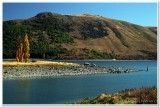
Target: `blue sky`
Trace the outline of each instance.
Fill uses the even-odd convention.
[[[118,19],[118,20],[122,20],[140,25],[145,26],[157,26],[157,4],[155,3],[3,3],[3,20],[23,19],[32,17],[41,12],[52,12],[62,14],[82,14],[86,13],[96,15],[100,15],[104,17]]]

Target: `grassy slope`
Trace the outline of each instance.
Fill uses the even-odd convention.
[[[89,21],[91,22],[95,20],[97,20],[101,22],[103,24],[105,23],[104,29],[108,30],[108,35],[105,35],[104,37],[92,39],[91,38],[84,40],[86,41],[82,40],[76,39],[74,44],[63,45],[64,47],[69,48],[76,49],[85,48],[102,51],[110,52],[114,51],[117,55],[118,54],[122,56],[131,55],[143,55],[145,54],[139,51],[140,50],[148,50],[152,52],[156,52],[156,39],[157,37],[154,32],[153,32],[148,28],[147,28],[129,23],[121,21],[110,19],[104,18],[100,18],[88,16],[82,16],[84,17],[73,18],[74,20],[78,20],[78,18],[80,19],[79,23],[81,23],[85,21]],[[77,29],[75,32],[75,35],[77,35],[76,31],[77,32],[81,30],[82,29]]]
[[[157,88],[153,87],[149,87],[151,88],[144,88],[129,90],[124,91],[114,94],[102,94],[92,99],[87,98],[79,102],[76,103],[79,104],[156,104],[157,102]]]

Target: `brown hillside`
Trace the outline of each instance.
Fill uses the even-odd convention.
[[[36,26],[41,24],[42,22],[44,23],[42,28],[36,29],[32,34],[31,38],[33,41],[37,41],[37,32],[43,32],[45,36],[46,42],[47,40],[51,47],[52,46],[55,47],[55,45],[61,45],[61,46],[70,50],[76,50],[74,55],[78,55],[83,54],[83,53],[82,49],[87,48],[85,49],[93,50],[110,53],[114,52],[117,56],[118,54],[120,59],[156,59],[157,47],[157,28],[155,27],[145,27],[127,22],[113,19],[105,18],[101,16],[96,16],[87,14],[77,15],[64,15],[47,12],[43,13],[40,13],[34,17],[28,19],[22,20],[17,20],[14,22],[18,23],[32,26]],[[59,29],[70,34],[74,39],[74,43],[51,43],[50,35],[47,34],[46,29],[53,27],[46,24],[52,24],[56,23],[60,23],[60,25]]]

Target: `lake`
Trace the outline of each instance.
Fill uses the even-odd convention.
[[[49,77],[41,78],[32,78],[7,79],[3,80],[3,103],[6,104],[60,104],[69,103],[73,102],[78,101],[87,97],[91,98],[103,93],[115,93],[124,89],[137,88],[152,86],[156,86],[157,88],[157,61],[63,61],[66,62],[71,62],[83,64],[85,62],[93,63],[97,65],[98,66],[111,66],[118,67],[133,68],[146,70],[148,66],[148,72],[144,71],[131,73],[111,74],[97,74],[89,75],[67,76]]]

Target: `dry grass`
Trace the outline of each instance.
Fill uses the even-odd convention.
[[[102,94],[94,98],[86,98],[83,100],[79,102],[76,103],[79,104],[157,104],[157,88],[155,87],[145,87],[147,88],[133,89],[124,91],[119,93],[113,94]]]
[[[58,62],[44,61],[30,62],[27,63],[23,62],[10,61],[7,61],[3,62],[3,67],[7,67],[12,66],[14,67],[19,66],[80,66],[78,64],[63,62]]]

